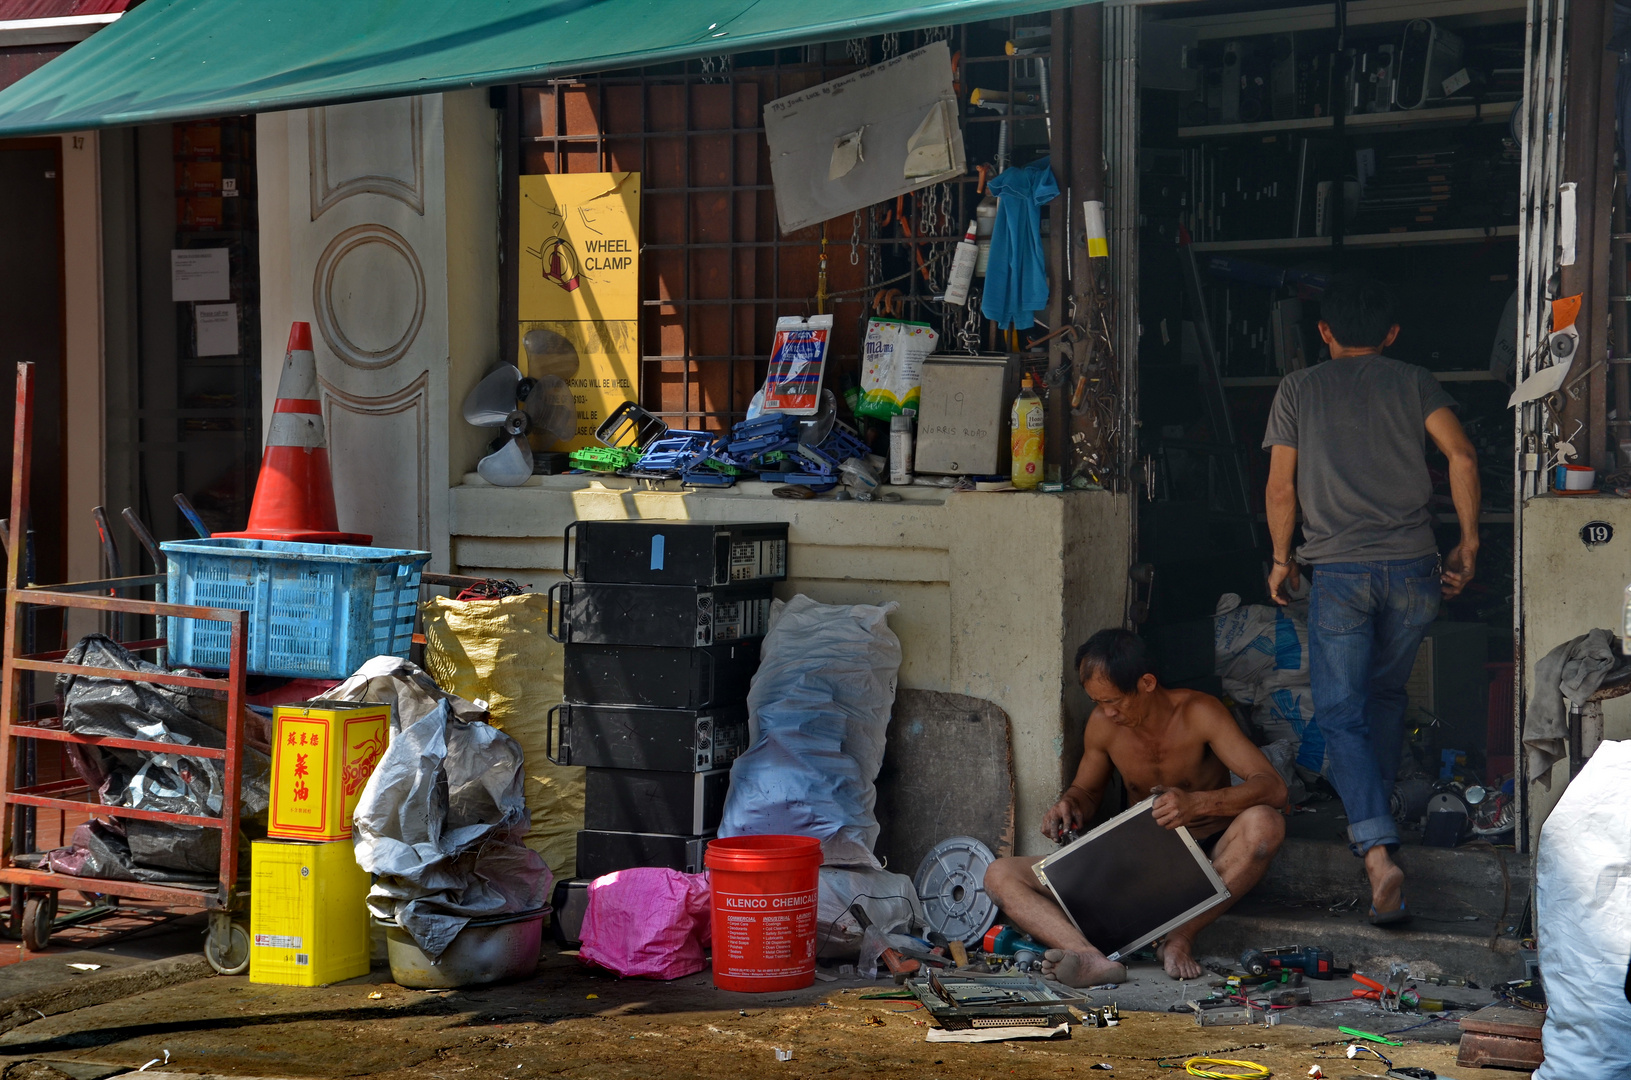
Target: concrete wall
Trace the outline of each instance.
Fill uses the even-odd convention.
[[[709,492],[641,491],[634,481],[538,476],[521,488],[494,488],[471,474],[451,494],[452,562],[463,572],[516,578],[541,590],[562,575],[562,532],[573,519],[671,518],[715,521],[776,520],[790,523],[790,580],[777,591],[783,598],[801,592],[830,603],[901,604],[889,622],[903,643],[901,686],[965,694],[994,702],[1010,715],[1016,783],[1016,830],[1021,853],[1041,854],[1052,848],[1037,829],[1076,761],[1089,703],[1069,671],[1076,647],[1091,631],[1121,621],[1127,568],[1127,499],[1098,492],[1060,495],[957,493],[935,488],[912,488],[902,504],[775,499],[760,482]]]
[[[103,501],[104,433],[103,354],[104,344],[100,165],[98,135],[94,132],[62,135],[66,322],[65,359],[70,438],[66,448],[68,533],[67,563],[69,580],[87,580],[99,576],[100,550],[90,511]]]
[[[1523,542],[1525,701],[1533,694],[1533,665],[1556,645],[1599,627],[1619,632],[1625,586],[1631,582],[1631,500],[1610,496],[1568,497],[1549,495],[1530,500],[1524,510]],[[1561,795],[1568,778],[1568,763],[1562,760],[1551,770],[1552,788],[1548,792],[1531,776],[1529,814],[1531,839],[1538,835],[1539,826]],[[1605,739],[1631,739],[1631,696],[1604,703]],[[1589,548],[1580,537],[1582,527],[1592,521],[1606,522],[1613,527],[1613,538],[1605,544]]]

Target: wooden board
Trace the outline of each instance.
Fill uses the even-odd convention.
[[[1461,1037],[1456,1064],[1466,1067],[1533,1070],[1539,1067],[1545,1058],[1540,1039],[1518,1038],[1466,1031]]]
[[[1546,1013],[1500,1001],[1466,1016],[1459,1021],[1462,1031],[1456,1063],[1461,1066],[1524,1069],[1536,1069],[1544,1058],[1541,1035]]]
[[[939,842],[951,836],[971,836],[983,841],[998,857],[1014,854],[1015,798],[1009,716],[993,703],[964,695],[902,688],[897,693],[884,759],[877,782],[877,818],[882,829],[875,851],[891,871],[913,877],[926,854]]]
[[[1546,1013],[1536,1009],[1530,1009],[1500,1001],[1474,1012],[1459,1020],[1461,1031],[1531,1039],[1540,1039]]]

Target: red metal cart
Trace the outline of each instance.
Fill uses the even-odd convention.
[[[210,916],[205,953],[213,968],[224,974],[239,974],[249,966],[249,938],[243,924],[247,891],[238,890],[239,808],[248,627],[247,612],[158,602],[118,595],[163,584],[157,574],[51,586],[26,585],[23,580],[32,437],[33,364],[21,363],[18,368],[10,515],[4,529],[8,558],[4,597],[4,638],[0,645],[0,832],[6,842],[0,862],[0,883],[11,887],[14,914],[21,900],[23,941],[33,949],[43,948],[49,939],[60,890],[146,900],[182,910],[205,910]],[[16,765],[19,738],[169,754],[178,752],[176,743],[72,734],[62,729],[59,717],[22,715],[21,679],[28,671],[148,682],[208,692],[227,701],[224,750],[188,744],[185,756],[221,760],[225,765],[221,815],[212,817],[100,805],[81,778],[20,785]],[[88,812],[98,817],[134,819],[215,829],[220,831],[219,877],[213,888],[77,877],[15,864],[13,819],[22,806]],[[224,678],[142,673],[64,663],[65,651],[25,654],[23,647],[24,614],[30,606],[152,616],[161,630],[168,616],[226,622],[231,628],[230,667]],[[163,637],[122,643],[133,652],[163,649]]]

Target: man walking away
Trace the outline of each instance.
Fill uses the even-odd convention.
[[[1426,629],[1438,613],[1440,599],[1457,596],[1475,573],[1480,485],[1475,451],[1455,415],[1456,404],[1429,371],[1382,355],[1399,335],[1395,298],[1386,286],[1362,274],[1334,275],[1321,300],[1319,330],[1332,359],[1284,378],[1273,405],[1264,444],[1272,452],[1266,499],[1274,562],[1268,589],[1282,606],[1299,583],[1298,561],[1312,567],[1309,619],[1311,681],[1316,720],[1327,744],[1329,778],[1344,801],[1351,849],[1363,857],[1372,889],[1371,921],[1380,926],[1408,919],[1403,873],[1392,857],[1400,841],[1389,801],[1403,744],[1407,680]],[[1444,559],[1439,556],[1428,504],[1432,492],[1424,450],[1428,435],[1447,458],[1461,541]],[[1301,504],[1304,541],[1294,561],[1290,544]]]

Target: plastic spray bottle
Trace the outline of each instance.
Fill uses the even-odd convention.
[[[1044,414],[1043,403],[1035,391],[1031,375],[1027,373],[1022,378],[1021,391],[1014,401],[1011,412],[1011,482],[1016,489],[1029,490],[1037,487],[1043,476]]]
[[[963,239],[956,247],[948,276],[944,299],[946,303],[961,306],[967,303],[979,253],[977,239],[978,221],[971,221]]]

